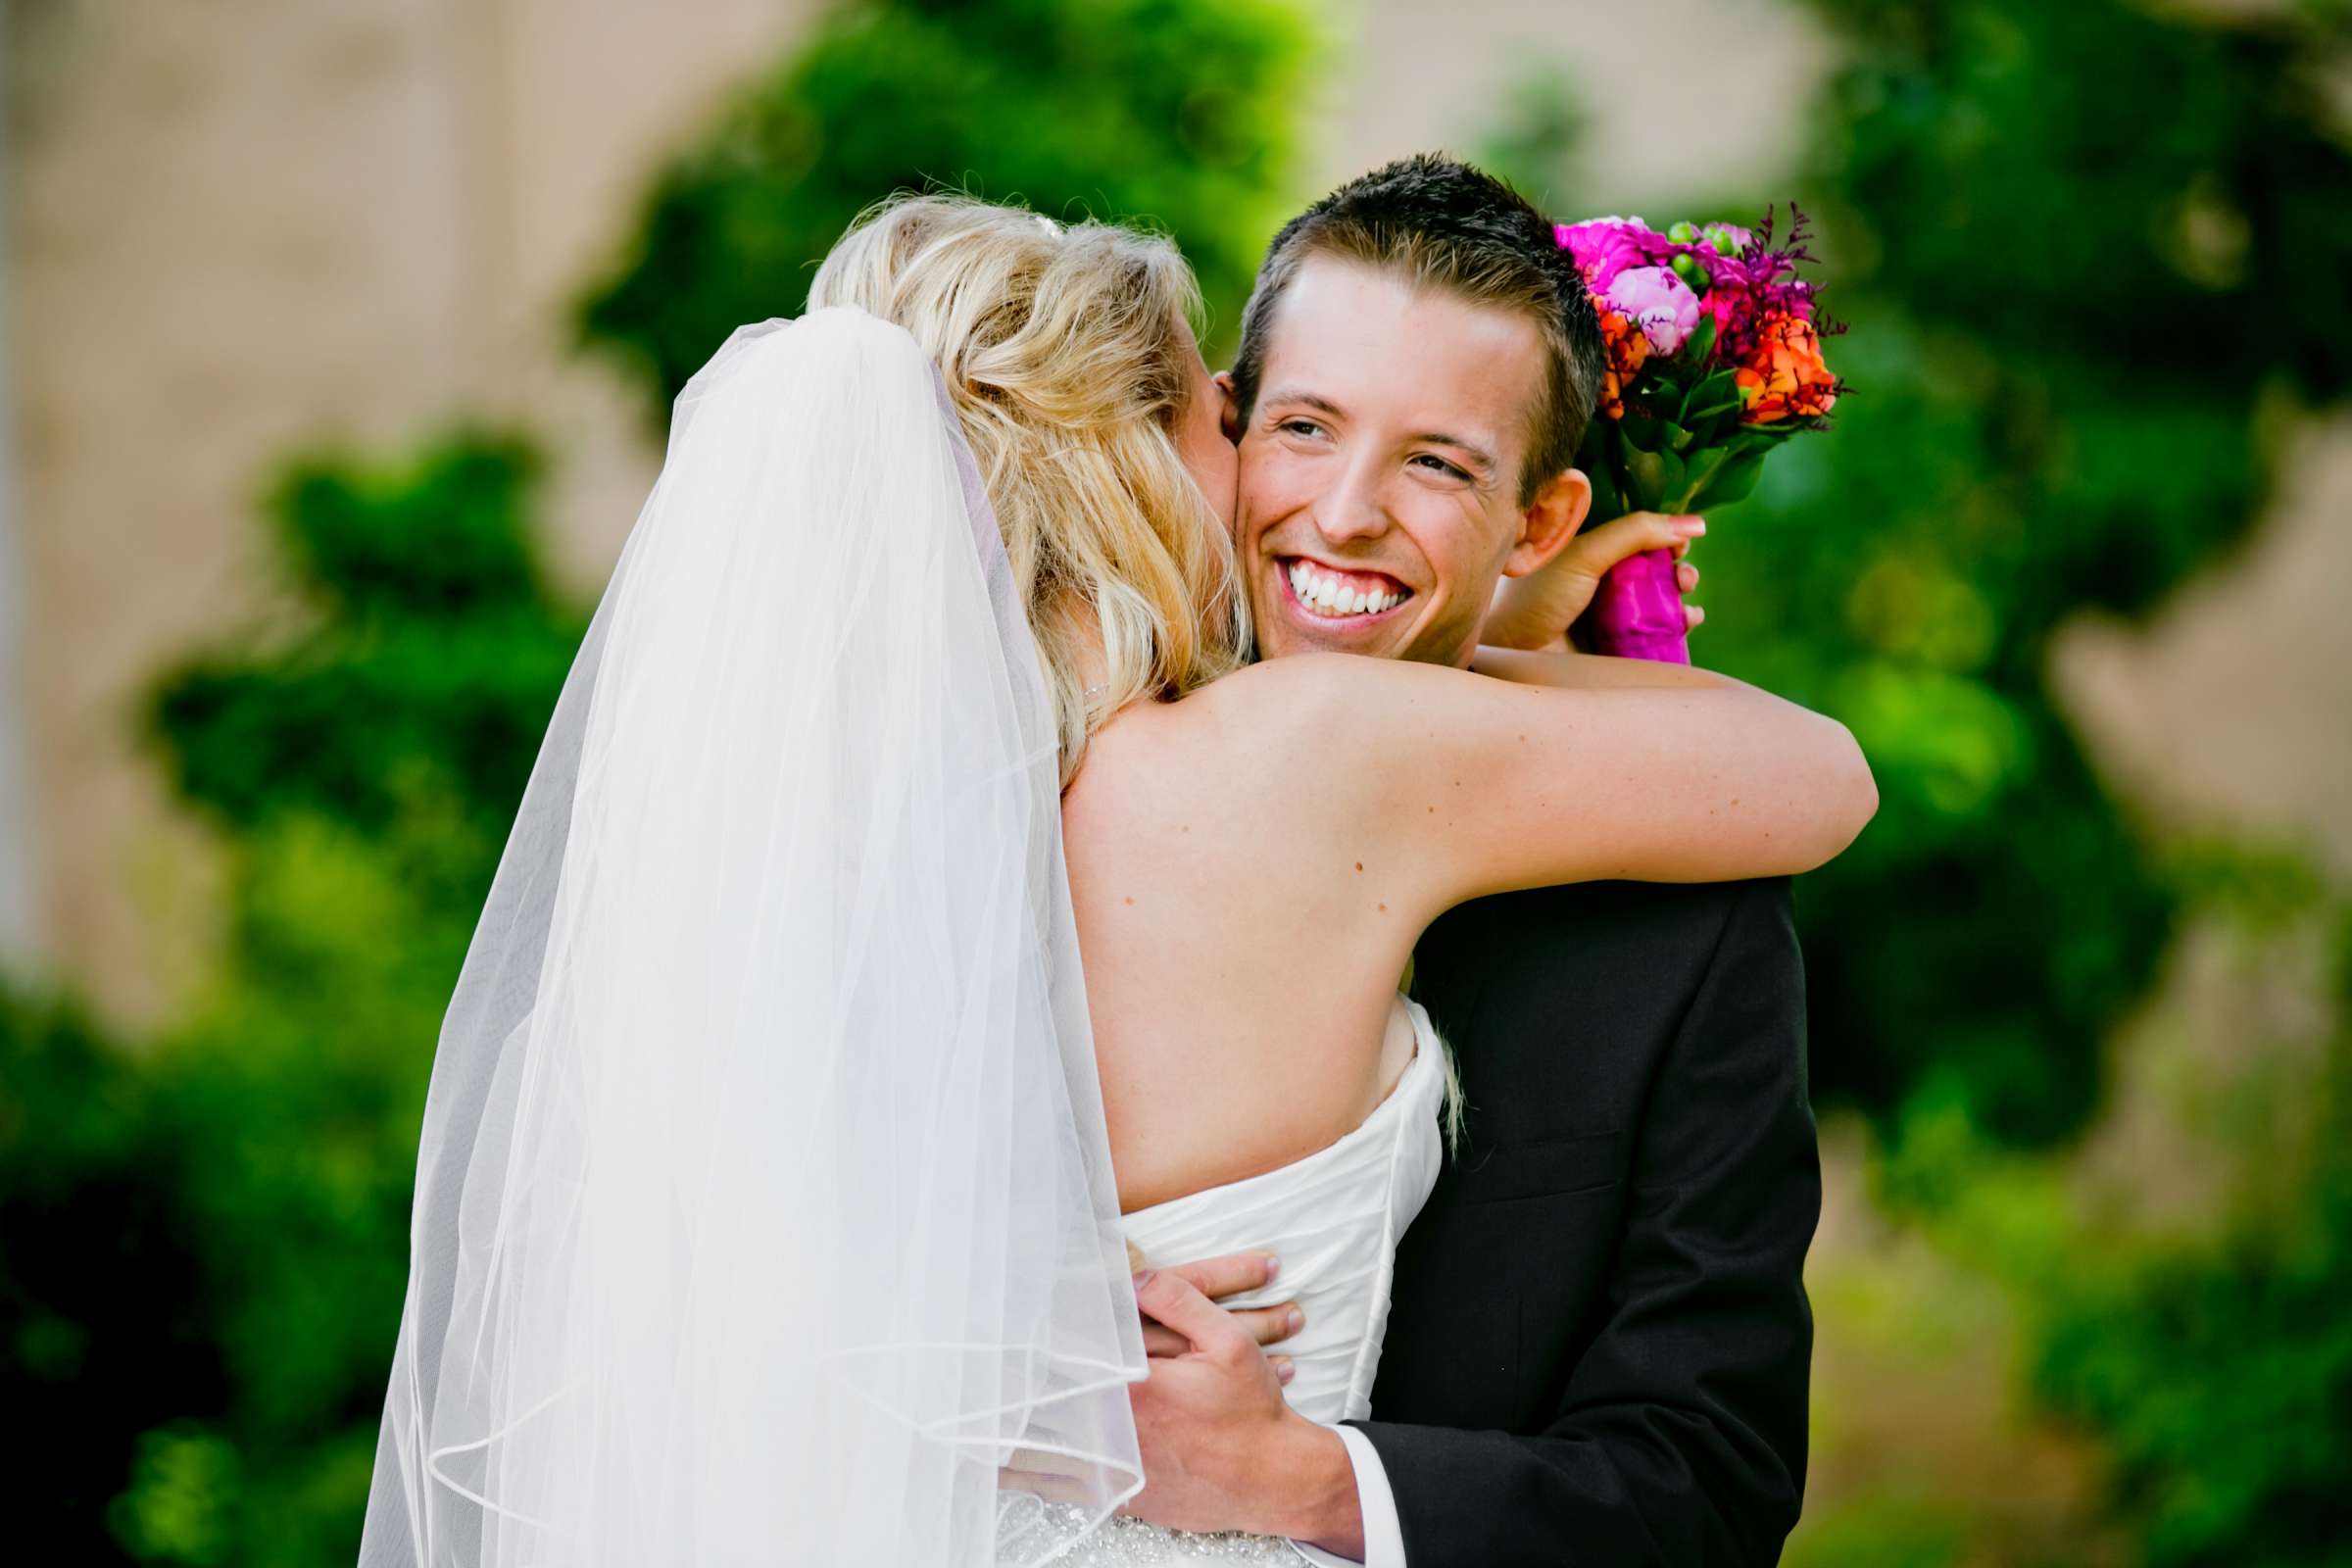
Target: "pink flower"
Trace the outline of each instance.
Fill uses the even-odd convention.
[[[1676,353],[1697,324],[1701,308],[1698,296],[1667,266],[1642,266],[1619,271],[1607,286],[1605,297],[1610,307],[1634,320],[1640,326],[1653,352],[1661,357]]]

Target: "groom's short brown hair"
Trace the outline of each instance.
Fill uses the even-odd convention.
[[[1520,478],[1523,505],[1553,475],[1570,467],[1600,390],[1605,354],[1593,306],[1569,255],[1556,244],[1553,224],[1505,182],[1467,165],[1426,153],[1391,164],[1346,183],[1285,225],[1268,249],[1244,315],[1240,349],[1231,375],[1244,425],[1255,409],[1272,324],[1282,297],[1307,258],[1323,254],[1397,275],[1416,287],[1439,287],[1472,304],[1495,307],[1526,317],[1538,326],[1546,347],[1546,374],[1532,416],[1531,441]]]

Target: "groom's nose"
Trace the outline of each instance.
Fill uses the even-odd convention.
[[[1388,530],[1389,522],[1382,501],[1377,465],[1369,460],[1348,464],[1340,475],[1337,484],[1320,497],[1314,511],[1314,519],[1321,537],[1335,544],[1356,539],[1376,537]]]

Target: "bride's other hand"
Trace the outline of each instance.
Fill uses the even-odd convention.
[[[1270,1285],[1279,1272],[1278,1258],[1267,1252],[1244,1252],[1168,1267],[1166,1271],[1182,1277],[1210,1301],[1218,1303]],[[1303,1324],[1297,1301],[1252,1308],[1225,1308],[1228,1316],[1260,1347],[1274,1345],[1299,1331]],[[1178,1332],[1147,1318],[1143,1327],[1147,1354],[1155,1357],[1181,1356],[1191,1349],[1191,1342]],[[1136,1257],[1131,1246],[1131,1262]]]
[[[1560,652],[1568,649],[1568,629],[1591,607],[1602,575],[1618,563],[1643,551],[1669,548],[1682,563],[1692,541],[1705,533],[1704,519],[1696,515],[1638,512],[1581,531],[1547,564],[1524,576],[1502,578],[1481,634],[1483,642],[1494,647]],[[1677,566],[1678,591],[1686,595],[1696,590],[1698,568],[1686,563]],[[1696,627],[1705,613],[1695,606],[1686,606],[1687,629]]]

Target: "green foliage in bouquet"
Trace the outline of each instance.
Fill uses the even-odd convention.
[[[1736,504],[1753,492],[1767,452],[1793,432],[1795,426],[1758,427],[1741,425],[1743,407],[1731,368],[1709,368],[1706,359],[1715,337],[1711,318],[1701,324],[1683,354],[1689,365],[1669,362],[1647,387],[1650,408],[1630,408],[1620,420],[1594,420],[1588,434],[1597,460],[1588,471],[1594,483],[1593,514],[1605,516],[1640,511],[1682,513]]]
[[[351,1561],[370,1471],[389,1353],[403,1293],[417,1123],[440,1015],[584,617],[550,590],[526,525],[536,459],[514,438],[468,433],[435,444],[413,461],[378,466],[334,453],[295,463],[272,493],[268,520],[295,612],[164,676],[153,704],[154,735],[177,791],[216,824],[227,863],[226,928],[218,971],[185,1014],[150,1041],[110,1041],[64,1005],[0,996],[0,1404],[41,1437],[19,1466],[58,1561],[322,1566]]]
[[[1171,232],[1196,270],[1212,312],[1211,352],[1234,328],[1263,243],[1284,217],[1313,48],[1300,7],[1262,0],[844,0],[824,16],[805,49],[753,87],[659,177],[631,251],[584,304],[581,322],[590,345],[612,352],[642,383],[657,416],[736,324],[799,313],[815,267],[858,214],[893,191],[954,187],[1062,219],[1090,217],[1140,221]]]
[[[1743,405],[1732,368],[1710,368],[1705,361],[1714,341],[1713,320],[1705,320],[1678,359],[1653,372],[1644,390],[1646,407],[1629,407],[1623,418],[1592,420],[1579,458],[1593,486],[1592,516],[1605,518],[1642,511],[1681,514],[1733,505],[1749,497],[1761,477],[1767,454],[1804,427],[1793,423],[1760,426],[1742,423]]]
[[[2052,684],[2051,650],[2066,620],[2089,609],[2139,618],[2245,538],[2268,493],[2278,415],[2341,398],[2352,375],[2352,163],[2315,83],[2322,29],[2289,18],[2230,26],[2106,0],[2053,7],[2027,0],[1935,0],[1904,7],[1816,0],[1847,59],[1824,99],[1804,196],[1847,333],[1837,340],[1838,373],[1853,386],[1831,436],[1776,454],[1754,499],[1710,533],[1702,553],[1717,599],[1698,657],[1845,719],[1873,759],[1883,808],[1856,848],[1800,886],[1817,1096],[1861,1104],[1891,1126],[1912,1098],[1964,1104],[1981,1128],[2011,1143],[2051,1144],[2081,1127],[2099,1097],[2102,1041],[2146,991],[2173,924],[2174,900],[2123,807],[2095,772]]]

